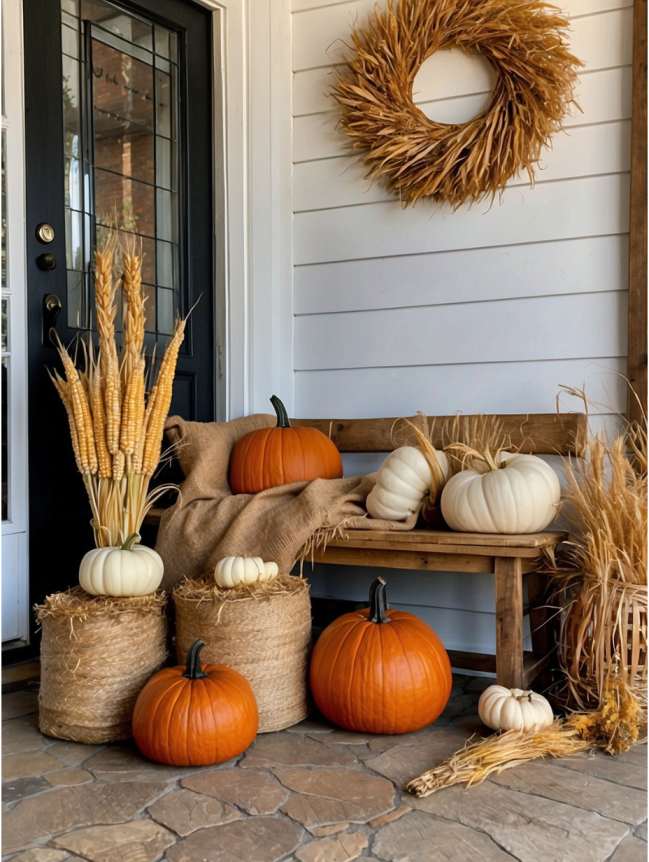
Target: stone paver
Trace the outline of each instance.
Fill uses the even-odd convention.
[[[134,820],[134,821],[117,825],[95,826],[77,830],[58,837],[52,842],[55,846],[75,853],[92,862],[124,862],[124,860],[137,860],[137,862],[155,862],[167,848],[173,844],[175,839],[171,833],[160,825],[149,820]]]
[[[595,812],[607,817],[638,826],[645,820],[647,813],[647,795],[642,791],[626,787],[586,774],[564,769],[552,762],[534,762],[508,770],[490,779],[496,783],[509,788],[562,802]]]
[[[359,832],[342,833],[335,837],[325,838],[308,843],[296,851],[296,857],[302,862],[349,862],[358,858],[368,844],[368,836]]]
[[[133,781],[167,781],[177,779],[181,773],[191,772],[191,768],[183,769],[154,763],[145,759],[134,746],[122,745],[115,745],[103,749],[84,762],[84,768],[91,771],[100,780],[110,782]]]
[[[37,712],[38,708],[38,698],[35,692],[27,690],[22,690],[2,695],[2,720],[11,719]]]
[[[395,807],[395,797],[393,784],[385,779],[362,772],[348,769],[312,768],[278,768],[274,771],[281,783],[294,792],[281,808],[287,815],[308,827],[343,822],[363,823],[388,811]]]
[[[180,841],[168,850],[166,855],[169,862],[240,862],[276,862],[294,851],[300,842],[302,831],[298,825],[284,818],[252,817],[245,820],[237,821],[221,826],[201,830]]]
[[[26,848],[38,839],[77,827],[99,824],[109,824],[127,821],[158,796],[165,789],[165,785],[145,782],[125,782],[119,785],[97,783],[75,787],[57,788],[37,796],[21,800],[14,808],[4,813],[2,838],[4,852]]]
[[[481,831],[492,837],[499,846],[523,862],[588,862],[600,862],[608,858],[628,832],[627,825],[563,803],[513,791],[490,782],[468,789],[458,786],[449,788],[422,799],[413,798],[411,804],[416,808]]]
[[[252,767],[264,767],[284,765],[314,765],[343,766],[357,763],[356,759],[346,746],[327,745],[328,734],[321,741],[310,736],[281,733],[273,733],[260,736],[246,753],[241,765],[245,768]]]
[[[387,862],[460,862],[478,860],[482,862],[511,862],[512,857],[498,846],[489,836],[457,823],[452,823],[438,820],[420,811],[414,811],[389,824],[379,831],[372,845],[373,852],[378,858]]]
[[[24,851],[12,857],[12,862],[61,862],[65,859],[70,859],[69,852],[50,848],[35,848],[30,850]]]
[[[245,770],[239,769],[228,769],[219,771],[204,772],[184,779],[181,783],[185,787],[235,805],[252,815],[270,814],[275,812],[288,797],[288,792],[270,773],[254,769]]]
[[[93,774],[83,769],[71,767],[65,768],[57,769],[47,773],[46,778],[49,784],[53,786],[72,786],[86,783],[93,780]]]
[[[560,767],[587,774],[626,786],[638,788],[647,791],[647,752],[646,744],[636,746],[629,751],[615,757],[599,752],[590,752],[570,758],[564,758],[557,762]]]
[[[2,799],[5,804],[10,803],[35,794],[51,787],[49,783],[44,777],[38,776],[33,776],[26,778],[22,778],[12,781],[4,782],[2,786]]]
[[[5,755],[44,749],[50,741],[39,732],[34,716],[30,716],[26,719],[18,719],[3,722],[2,731],[2,754]]]
[[[409,780],[434,765],[444,760],[465,743],[466,735],[450,727],[442,727],[437,732],[420,735],[408,742],[394,745],[384,752],[365,760],[368,767],[401,786]]]
[[[646,859],[646,746],[638,746],[618,758],[599,753],[523,765],[474,788],[449,788],[423,800],[410,796],[403,788],[404,782],[454,753],[473,732],[486,733],[476,714],[478,694],[489,681],[455,677],[452,697],[441,719],[431,726],[402,736],[356,734],[330,726],[318,715],[284,732],[262,735],[243,757],[215,767],[177,768],[147,762],[131,744],[88,746],[44,737],[38,732],[34,692],[18,692],[4,699],[6,712],[16,717],[3,720],[3,751],[5,763],[4,806],[3,862],[290,862],[497,862],[514,859],[524,862],[633,862]]]
[[[647,862],[647,844],[640,839],[634,836],[627,836],[621,843],[611,858],[611,862]]]
[[[44,773],[57,768],[61,765],[54,757],[45,751],[30,751],[17,754],[6,755],[2,759],[2,777],[4,781],[40,775]]]
[[[241,815],[233,806],[211,797],[185,789],[181,789],[167,794],[157,801],[148,809],[148,813],[154,820],[184,837],[199,829],[220,825],[238,819]]]

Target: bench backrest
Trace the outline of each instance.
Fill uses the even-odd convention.
[[[587,416],[581,413],[548,414],[493,414],[500,420],[514,447],[525,453],[533,454],[582,455],[587,435]],[[341,452],[388,452],[400,446],[415,442],[415,436],[402,421],[398,426],[395,434],[395,418],[372,418],[368,419],[292,419],[293,425],[306,425],[316,427],[331,438]],[[446,439],[445,431],[456,418],[455,416],[430,417],[428,422],[433,424],[432,443],[440,449]],[[414,424],[421,426],[421,416],[409,417]]]

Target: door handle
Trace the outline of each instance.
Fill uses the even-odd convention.
[[[43,340],[45,344],[48,340],[53,344],[52,333],[56,331],[56,326],[59,315],[63,308],[61,300],[57,295],[49,293],[45,295],[43,299]]]

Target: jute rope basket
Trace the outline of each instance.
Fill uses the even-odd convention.
[[[302,721],[307,715],[306,682],[307,656],[311,633],[311,615],[308,585],[302,578],[281,576],[272,581],[252,587],[221,589],[207,581],[186,579],[174,589],[173,595],[176,611],[177,659],[184,663],[188,649],[197,638],[204,641],[203,662],[224,664],[236,670],[248,679],[256,696],[259,713],[259,733],[277,731]]]
[[[78,588],[48,596],[43,604],[35,608],[37,619],[42,628],[41,655],[41,681],[39,699],[39,728],[44,735],[78,742],[92,744],[128,739],[131,735],[131,716],[136,697],[148,679],[166,659],[166,599],[164,593],[131,598],[93,597]]]

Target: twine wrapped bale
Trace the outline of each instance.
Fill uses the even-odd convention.
[[[78,587],[48,596],[42,605],[35,607],[37,619],[42,628],[41,655],[41,681],[39,697],[39,728],[44,735],[78,742],[92,744],[128,739],[131,735],[131,715],[137,696],[147,680],[162,664],[166,657],[166,598],[164,593],[124,598],[90,596]]]
[[[311,616],[308,584],[303,578],[281,575],[271,581],[246,587],[223,590],[210,581],[186,579],[175,588],[173,594],[176,611],[176,640],[178,662],[184,662],[188,649],[196,639],[204,640],[203,660],[208,663],[221,663],[235,669],[248,679],[256,696],[259,713],[259,733],[277,731],[293,725],[307,716],[306,682],[307,656],[311,633]]]

